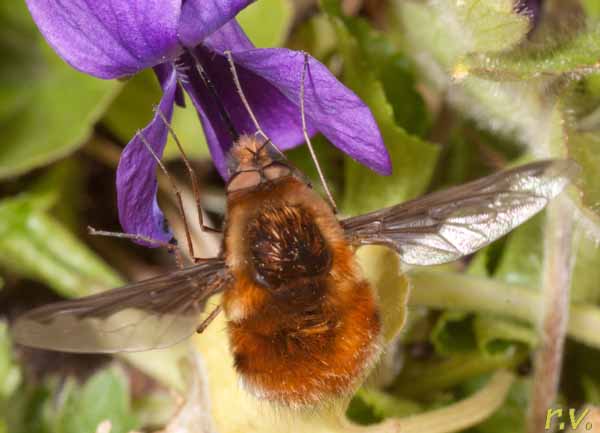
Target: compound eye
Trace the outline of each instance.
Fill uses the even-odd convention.
[[[260,174],[256,171],[249,171],[247,172],[240,172],[235,175],[230,180],[227,185],[227,192],[229,193],[241,190],[255,187],[260,184],[261,180]]]
[[[263,169],[263,173],[268,180],[273,180],[278,179],[285,176],[290,175],[291,171],[289,167],[283,164],[273,163]]]

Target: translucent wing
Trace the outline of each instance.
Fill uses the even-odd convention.
[[[578,166],[573,162],[565,160],[549,160],[529,164],[494,174],[472,182],[428,195],[402,204],[345,220],[341,222],[351,243],[356,245],[373,244],[384,244],[398,251],[402,260],[408,264],[425,265],[439,264],[455,260],[479,249],[505,234],[543,209],[552,198],[558,195],[578,170]]]
[[[137,351],[167,347],[184,339],[193,333],[197,327],[208,297],[224,289],[229,277],[223,259],[215,258],[181,270],[92,296],[47,305],[28,312],[18,318],[13,328],[13,335],[18,343],[33,347],[71,352],[109,353],[123,351]]]

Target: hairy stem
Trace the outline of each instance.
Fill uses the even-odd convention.
[[[545,260],[543,269],[541,314],[537,321],[541,338],[541,345],[538,350],[535,357],[532,394],[529,408],[528,431],[534,433],[544,431],[547,410],[554,404],[558,390],[564,345],[567,329],[569,309],[569,290],[571,281],[572,259],[573,220],[572,213],[559,199],[549,206],[547,223],[545,229]]]

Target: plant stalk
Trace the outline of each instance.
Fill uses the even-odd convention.
[[[496,280],[443,271],[436,271],[421,269],[413,269],[408,275],[413,287],[409,301],[409,307],[425,307],[437,309],[457,310],[478,313],[488,313],[510,318],[533,324],[539,315],[539,306],[541,302],[542,295],[531,288],[506,283]],[[600,307],[586,304],[572,304],[569,308],[569,319],[567,329],[568,336],[588,346],[600,349]]]
[[[514,375],[506,370],[498,370],[484,387],[466,399],[442,408],[411,416],[398,419],[401,433],[447,433],[460,431],[478,424],[493,414],[504,402],[514,380]]]
[[[569,290],[571,282],[572,266],[573,219],[571,211],[559,198],[548,207],[547,220],[545,231],[545,258],[542,279],[542,294],[540,315],[537,322],[542,343],[535,354],[532,394],[530,401],[528,424],[528,432],[533,433],[544,432],[547,412],[555,402],[558,390],[565,341],[569,314]]]

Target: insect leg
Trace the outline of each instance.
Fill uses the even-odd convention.
[[[197,328],[196,331],[199,334],[203,332],[208,326],[217,316],[220,312],[222,308],[219,304],[215,309],[213,309],[209,315],[203,320]]]
[[[156,154],[146,139],[140,131],[138,131],[137,134],[140,138],[157,163],[161,170],[169,180],[172,188],[176,196],[178,205],[178,209],[184,225],[187,243],[190,256],[192,258],[195,260],[195,256],[194,249],[188,224],[184,208],[181,194],[174,180],[160,159]]]
[[[238,93],[244,106],[256,128],[257,132],[263,136],[267,142],[270,139],[262,129],[258,121],[249,104],[242,87],[232,55],[231,51],[228,50],[223,53],[226,55],[235,86]]]
[[[265,146],[269,143],[273,144],[270,139],[262,129],[253,111],[252,110],[243,90],[231,51],[228,50],[224,52],[228,61],[230,69],[236,89],[245,108],[255,126],[257,133],[263,136],[265,140],[261,147],[261,148]],[[283,155],[277,146],[272,146],[276,151]]]
[[[181,143],[175,132],[159,107],[156,107],[156,111],[172,136],[180,152],[189,176],[196,204],[199,224],[202,231],[220,233],[222,232],[222,230],[207,226],[204,223],[200,197],[200,188],[197,176],[189,161]]]
[[[306,75],[309,65],[309,60],[308,55],[305,51],[304,56],[304,61],[301,75],[300,92],[300,105],[302,128],[305,140],[319,176],[320,180],[334,213],[337,213],[337,206],[329,188],[319,163],[313,148],[307,129],[305,111],[305,89]]]
[[[142,241],[159,247],[166,248],[170,252],[174,253],[177,265],[180,269],[184,268],[183,258],[180,250],[176,243],[170,243],[161,241],[145,236],[137,234],[130,234],[126,233],[97,230],[90,226],[88,226],[88,232],[90,235],[99,236],[112,237],[132,240],[133,241]]]

